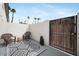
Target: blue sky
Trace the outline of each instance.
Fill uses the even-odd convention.
[[[10,3],[10,5],[9,3],[10,7],[15,9],[16,11],[14,19],[15,20],[13,21],[18,23],[19,18],[21,22],[22,21],[26,21],[24,20],[28,21],[27,16],[30,16],[30,23],[33,23],[34,21],[34,17],[40,18],[41,20],[39,21],[51,20],[55,19],[60,18],[71,16],[76,15],[79,11],[79,4],[77,3]],[[10,20],[11,18],[11,11],[10,13]]]

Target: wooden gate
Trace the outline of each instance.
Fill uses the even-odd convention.
[[[76,26],[77,27],[75,19],[77,18],[74,16],[65,18],[61,19],[55,20],[50,21],[50,45],[56,48],[60,49],[74,55],[78,54],[77,53],[77,35],[76,32],[77,34],[76,30],[77,32],[76,28],[77,30]]]

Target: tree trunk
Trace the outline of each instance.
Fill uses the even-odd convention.
[[[11,23],[13,23],[14,15],[14,13],[12,13],[12,18]]]

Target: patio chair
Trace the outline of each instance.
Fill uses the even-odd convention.
[[[10,43],[12,42],[11,36],[12,38],[13,36],[13,35],[9,33],[5,33],[1,35],[1,39],[5,39],[4,40],[6,43],[5,42],[6,46]]]
[[[24,33],[23,38],[23,40],[26,40],[31,39],[31,32],[27,31],[29,32]]]

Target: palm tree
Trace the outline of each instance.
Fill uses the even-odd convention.
[[[29,15],[28,17],[27,15],[27,19],[30,19]]]
[[[35,22],[36,25],[36,19],[38,18],[34,18]]]
[[[11,11],[10,5],[9,7],[8,5],[8,10]],[[7,22],[9,22],[9,18],[8,17]],[[10,14],[10,13],[9,12],[9,14]]]
[[[29,21],[30,17],[28,16],[27,15],[28,23],[29,25]]]
[[[15,9],[11,9],[12,14],[12,18],[11,23],[13,23],[14,13],[17,11]]]
[[[39,24],[39,22],[40,18],[37,18]]]
[[[8,9],[11,10],[11,8],[12,7],[8,6]]]

